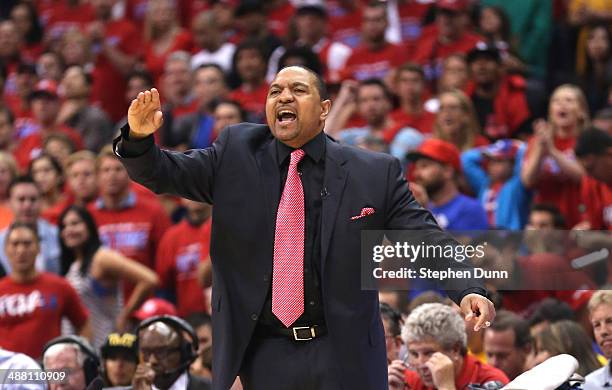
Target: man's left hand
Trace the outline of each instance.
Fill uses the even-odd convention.
[[[484,327],[489,327],[496,315],[495,307],[492,302],[484,296],[477,294],[468,294],[461,300],[460,307],[466,321],[471,322],[477,321],[474,327],[474,331],[477,331]]]

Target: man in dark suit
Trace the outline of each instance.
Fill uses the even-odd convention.
[[[115,149],[133,179],[159,193],[170,193],[214,205],[211,252],[213,264],[213,386],[215,390],[228,389],[238,374],[246,390],[253,389],[387,389],[387,369],[383,327],[380,319],[377,292],[361,290],[360,241],[362,229],[431,229],[437,232],[432,238],[437,242],[449,241],[450,237],[440,230],[430,213],[418,205],[409,190],[397,160],[389,156],[340,145],[325,135],[323,130],[331,105],[322,82],[313,72],[301,67],[288,67],[279,72],[270,87],[266,103],[267,125],[241,124],[227,128],[211,148],[180,153],[162,151],[154,145],[152,135],[162,122],[158,92],[154,89],[142,93],[133,101],[128,113],[129,123],[115,142]],[[478,329],[494,318],[495,311],[483,288],[466,284],[453,286],[449,294]]]
[[[132,380],[132,390],[149,390],[153,388],[163,390],[211,390],[210,380],[189,374],[189,367],[197,356],[197,337],[193,329],[178,317],[170,316],[156,316],[142,322],[138,329],[138,350],[141,360],[137,367]]]

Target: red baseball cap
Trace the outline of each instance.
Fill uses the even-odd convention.
[[[174,304],[166,300],[159,298],[151,298],[142,303],[141,307],[132,313],[132,317],[142,321],[151,317],[161,315],[170,315],[177,316],[177,310]]]
[[[458,12],[467,10],[469,6],[469,4],[468,0],[438,0],[436,3],[436,7],[439,9],[443,9]]]
[[[431,138],[426,140],[414,151],[407,154],[407,158],[411,161],[415,161],[421,158],[427,158],[444,164],[451,165],[457,172],[461,172],[460,150],[453,144],[439,139]]]
[[[44,79],[39,81],[36,85],[34,89],[29,96],[30,100],[37,97],[44,96],[55,98],[58,98],[59,96],[57,92],[57,83],[53,80],[48,79]]]

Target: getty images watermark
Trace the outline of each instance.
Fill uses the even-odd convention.
[[[415,245],[405,242],[397,242],[394,244],[382,245],[375,245],[372,250],[372,262],[381,263],[385,260],[398,260],[414,264],[419,260],[423,261],[429,259],[434,260],[433,264],[416,268],[408,267],[402,267],[398,269],[385,270],[383,266],[373,268],[372,276],[377,279],[418,279],[416,278],[443,280],[456,278],[461,279],[471,278],[482,279],[488,278],[509,279],[509,272],[504,270],[491,270],[479,267],[458,268],[452,263],[444,269],[432,268],[432,265],[440,266],[437,262],[443,259],[452,259],[460,264],[469,259],[482,259],[485,255],[486,242],[478,245],[439,245],[422,243]]]
[[[536,231],[511,231],[497,230],[452,232],[450,237],[445,238],[433,230],[362,231],[361,250],[362,272],[362,289],[398,290],[439,288],[448,289],[459,289],[475,283],[501,290],[573,290],[609,288],[612,278],[611,271],[612,235],[608,232]]]

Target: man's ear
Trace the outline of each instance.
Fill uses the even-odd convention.
[[[332,103],[331,104],[331,100],[328,99],[326,100],[321,101],[321,112],[320,119],[323,121],[327,118],[330,112]]]

